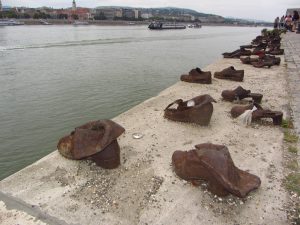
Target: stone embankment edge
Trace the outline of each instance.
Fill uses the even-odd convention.
[[[24,207],[24,204],[21,203],[23,203],[21,199],[19,202],[19,199],[13,198],[10,197],[10,196],[3,194],[0,195],[0,200],[4,201],[4,202],[9,204],[10,205],[14,205],[9,203],[16,203],[16,205],[23,205]],[[50,218],[49,222],[50,221],[52,220],[55,221],[57,220],[57,223],[55,224],[64,224],[63,221],[61,222],[57,219],[53,217],[49,217],[45,214],[44,213],[42,217],[46,218]],[[27,213],[36,217],[36,215],[40,215],[40,212],[34,209],[30,210],[28,210]],[[35,163],[37,163],[46,160],[53,154],[50,154],[39,161]],[[12,207],[15,208],[17,210],[23,211],[27,211],[23,209],[25,208]],[[28,205],[25,203],[25,207],[26,209],[30,208],[30,205]],[[145,101],[145,102],[149,101],[149,99]],[[31,167],[32,165],[28,166]],[[21,172],[20,170],[18,173]],[[153,99],[152,97],[151,99]],[[14,176],[13,174],[12,176]],[[61,223],[58,223],[59,222]]]

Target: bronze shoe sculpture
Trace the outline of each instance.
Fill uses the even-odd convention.
[[[280,57],[276,57],[273,55],[266,55],[262,58],[265,59],[267,59],[272,61],[274,65],[280,65],[281,61],[281,58]]]
[[[235,166],[227,147],[223,145],[216,145],[209,143],[204,143],[195,146],[196,149],[188,151],[175,151],[172,156],[172,164],[176,174],[181,178],[188,181],[204,180],[204,181],[208,182],[208,190],[219,196],[224,196],[232,194],[241,198],[245,198],[249,192],[259,187],[261,183],[260,178],[245,171],[241,170]]]
[[[283,55],[284,53],[284,49],[271,49],[268,51],[266,51],[267,54],[274,55]]]
[[[194,123],[206,126],[209,124],[213,111],[213,106],[212,102],[217,102],[209,95],[202,95],[191,99],[187,101],[183,101],[182,99],[179,99],[168,105],[164,111],[164,117],[171,120],[175,121],[184,122]],[[169,108],[174,105],[174,104],[178,104],[177,108]]]
[[[242,45],[241,44],[240,49],[250,49],[254,47],[252,44],[247,44],[249,45]]]
[[[252,58],[248,56],[249,57],[241,57],[240,59],[243,64],[256,64],[257,66],[255,67],[268,66],[268,64],[266,63],[262,65],[261,66],[259,64],[261,64],[263,63],[261,62],[257,65],[256,63],[260,61],[268,61],[271,66],[276,65],[280,65],[281,60],[280,57],[276,57],[273,55],[265,55],[265,53],[263,52],[258,52],[259,58]]]
[[[244,64],[251,64],[252,62],[256,62],[260,59],[258,58],[252,58],[248,56],[249,57],[244,57],[242,58],[241,56],[240,61]]]
[[[83,159],[89,159],[95,162],[99,166],[108,169],[112,169],[118,167],[120,164],[120,148],[118,144],[117,139],[125,130],[122,126],[110,120],[100,120],[89,122],[76,128],[72,131],[70,135],[64,137],[59,140],[57,147],[60,154],[67,158],[72,159],[78,160]]]
[[[263,109],[260,105],[256,103],[254,103],[244,106],[234,106],[231,110],[231,115],[234,119],[235,118],[242,116],[243,114],[248,112],[252,110],[251,119],[252,120],[258,120],[264,118],[270,118],[273,120],[273,124],[276,125],[281,125],[282,123],[283,113],[280,111],[272,111],[268,109]],[[252,108],[256,107],[256,110],[253,110],[254,109]]]
[[[247,56],[251,55],[252,52],[250,50],[246,50],[243,48],[241,48],[232,52],[226,52],[222,54],[224,58],[239,58],[241,56]]]
[[[209,71],[205,72],[201,70],[201,69],[197,67],[197,68],[191,70],[188,75],[181,75],[181,81],[183,81],[193,83],[207,84],[211,84],[212,82],[211,76],[211,72]]]
[[[263,95],[258,93],[251,93],[251,91],[249,90],[245,90],[243,87],[239,86],[236,89],[232,90],[226,90],[222,91],[222,94],[221,94],[224,100],[232,102],[232,101],[237,100],[241,100],[245,98],[252,98],[253,101],[257,103],[260,103],[263,97]]]
[[[220,79],[226,79],[236,81],[243,81],[244,75],[244,70],[236,70],[233,66],[229,66],[231,67],[226,68],[223,70],[219,72],[216,72],[214,73],[214,77]]]
[[[255,62],[251,62],[251,66],[252,65],[257,68],[261,68],[266,67],[270,68],[271,66],[275,65],[274,62],[275,61],[269,58],[260,58],[259,60]]]

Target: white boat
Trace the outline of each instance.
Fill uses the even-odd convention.
[[[38,21],[43,25],[51,25],[53,24],[45,20],[41,19]]]
[[[23,24],[25,23],[21,22],[11,19],[0,19],[0,26],[12,26],[25,25]]]
[[[186,29],[186,26],[184,25],[173,23],[169,23],[157,22],[153,22],[147,27],[152,30],[156,30],[173,29]]]
[[[77,26],[80,25],[88,25],[90,24],[86,21],[74,21],[73,25]]]

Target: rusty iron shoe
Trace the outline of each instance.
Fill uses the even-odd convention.
[[[207,84],[211,84],[212,82],[211,76],[211,72],[209,71],[205,72],[201,70],[201,69],[197,67],[197,68],[191,70],[188,75],[181,75],[181,81],[193,83]]]
[[[234,118],[236,118],[240,116],[248,110],[251,110],[255,107],[258,109],[254,111],[252,113],[252,120],[258,120],[264,118],[270,118],[273,120],[273,124],[276,125],[281,125],[282,123],[283,113],[280,111],[272,111],[268,109],[264,109],[257,103],[253,103],[245,106],[236,106],[232,107],[231,112],[231,116]]]
[[[257,103],[260,103],[263,97],[263,95],[258,93],[251,93],[251,91],[249,90],[245,90],[243,87],[239,86],[236,89],[232,90],[226,90],[222,91],[222,94],[221,94],[224,100],[232,102],[233,101],[238,100],[238,101],[243,99],[246,98],[252,98],[253,101]]]
[[[281,58],[280,57],[276,57],[273,55],[266,55],[262,58],[264,59],[271,60],[272,61],[274,65],[280,65],[281,61]]]
[[[284,49],[272,49],[268,51],[266,51],[267,54],[274,55],[283,55],[284,53]]]
[[[251,62],[251,66],[252,65],[257,68],[261,68],[266,67],[270,68],[271,66],[275,65],[274,62],[275,61],[269,58],[260,58],[259,60],[255,62]]]
[[[70,135],[64,137],[59,140],[57,147],[60,154],[67,158],[77,160],[85,159],[89,159],[95,162],[99,166],[108,169],[112,169],[118,167],[120,164],[120,148],[116,139],[126,130],[118,124],[110,120],[101,120],[89,122],[76,128],[72,131]]]
[[[247,56],[251,55],[252,52],[250,50],[246,50],[243,48],[241,48],[232,52],[226,52],[222,54],[224,58],[239,58],[241,56]]]
[[[209,95],[202,95],[191,99],[187,101],[183,101],[182,99],[179,99],[175,101],[167,106],[164,112],[164,117],[171,120],[175,121],[184,122],[195,123],[201,125],[206,126],[209,124],[213,111],[213,106],[212,102],[217,102]],[[177,108],[169,108],[174,105],[174,104],[178,104]]]
[[[252,49],[254,46],[251,44],[247,45],[242,45],[241,44],[240,49]]]
[[[260,186],[261,182],[260,178],[254,175],[240,169],[235,166],[227,147],[223,145],[216,145],[209,143],[204,143],[195,146],[196,149],[188,151],[175,151],[172,156],[172,163],[175,173],[181,178],[188,181],[195,182],[193,181],[203,180],[208,183],[208,190],[219,196],[224,196],[232,194],[241,198],[245,198],[249,192],[256,189]]]
[[[258,58],[252,58],[248,56],[249,57],[241,57],[240,60],[243,64],[251,64],[252,62],[256,62],[260,59]]]
[[[229,66],[231,67],[226,68],[223,70],[219,72],[216,72],[214,73],[214,77],[220,79],[226,79],[236,81],[243,81],[244,75],[244,70],[236,70],[233,66]]]

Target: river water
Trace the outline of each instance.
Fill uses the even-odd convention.
[[[0,27],[0,180],[21,169],[55,150],[59,138],[67,134],[75,127],[90,120],[112,118],[145,100],[156,95],[161,91],[179,80],[179,75],[197,66],[202,67],[221,57],[221,52],[235,50],[239,45],[248,43],[259,33],[262,28],[238,27],[205,27],[198,29],[155,31],[148,30],[146,26],[56,26],[34,26]]]

